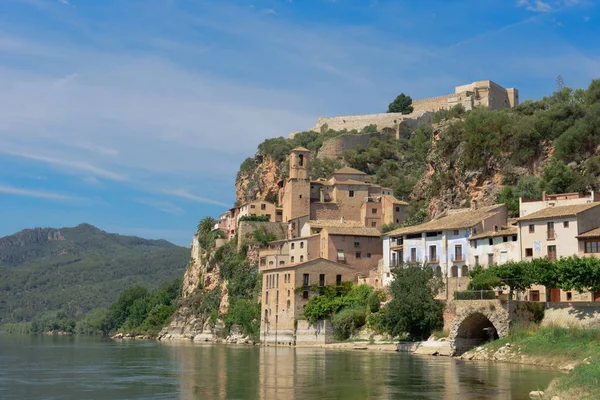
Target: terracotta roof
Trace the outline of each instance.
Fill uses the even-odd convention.
[[[375,187],[379,187],[379,185],[374,184],[367,182],[349,179],[334,179],[334,183],[336,184],[349,185],[358,185]]]
[[[482,207],[475,210],[470,210],[452,214],[418,225],[398,229],[384,234],[383,236],[396,236],[431,231],[439,231],[452,229],[469,228],[477,224],[484,219],[498,213],[500,208],[504,206],[503,204],[497,204],[492,206]]]
[[[309,152],[311,151],[304,147],[299,146],[301,147],[297,147],[291,150],[292,151],[296,151]]]
[[[355,269],[347,265],[328,260],[320,257],[315,259],[303,262],[272,267],[267,269],[270,271],[275,270],[279,270],[293,268],[302,268],[319,263],[324,264],[323,266],[331,265],[344,268],[349,270],[353,270]]]
[[[580,238],[595,238],[600,237],[600,227],[599,227],[586,232],[582,233],[575,237]]]
[[[335,220],[315,220],[306,222],[313,228],[336,227],[365,227],[360,221],[353,221],[349,220],[345,221]]]
[[[331,235],[345,235],[364,236],[377,237],[381,236],[381,232],[377,228],[365,227],[337,227],[339,226],[331,227],[326,227],[322,228],[327,231]]]
[[[518,234],[518,228],[514,227],[508,227],[508,228],[500,230],[496,232],[486,232],[469,237],[469,240],[473,240],[485,238],[489,238],[503,236],[510,236]]]
[[[333,172],[331,175],[342,174],[363,175],[365,175],[367,174],[363,172],[353,168],[349,167],[346,166],[334,171]]]
[[[600,206],[600,203],[588,203],[586,204],[570,205],[549,207],[538,211],[520,218],[516,221],[523,221],[538,220],[543,219],[564,217],[571,216],[575,216],[580,213],[587,210],[595,207]]]
[[[408,203],[404,201],[399,200],[393,196],[391,195],[383,195],[382,197],[386,198],[389,201],[394,204],[408,205]]]

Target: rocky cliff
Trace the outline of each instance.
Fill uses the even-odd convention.
[[[258,199],[263,200],[269,199],[276,202],[278,191],[278,182],[282,177],[282,163],[274,160],[271,157],[258,154],[253,158],[254,169],[248,173],[240,171],[236,180],[236,201],[242,204],[249,201]]]

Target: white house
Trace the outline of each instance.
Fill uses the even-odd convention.
[[[478,234],[470,237],[469,242],[469,265],[473,266],[480,265],[486,268],[491,266],[505,263],[509,261],[520,261],[520,256],[518,238],[518,228],[514,226],[509,226],[489,232]]]
[[[383,246],[383,277],[387,275],[393,267],[404,263],[431,266],[440,276],[451,277],[463,277],[467,275],[469,267],[469,240],[471,236],[496,229],[502,225],[506,225],[507,217],[507,211],[505,205],[501,204],[473,209],[452,211],[441,217],[420,225],[401,228],[384,234]]]

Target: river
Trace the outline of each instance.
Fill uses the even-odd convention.
[[[461,361],[445,357],[432,357],[372,351],[269,347],[182,343],[164,343],[153,341],[114,341],[102,338],[30,335],[32,336],[0,335],[0,399],[145,399],[422,399],[527,399],[529,391],[544,388],[557,373],[525,366]]]

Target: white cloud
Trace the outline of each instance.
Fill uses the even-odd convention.
[[[65,195],[60,193],[38,190],[19,188],[11,186],[5,185],[0,184],[0,193],[11,195],[38,198],[44,199],[61,200],[81,200],[81,198]]]
[[[517,4],[519,7],[523,7],[528,10],[530,11],[539,12],[548,12],[552,10],[552,6],[548,3],[545,2],[541,0],[517,0]]]
[[[163,193],[174,196],[194,201],[199,203],[203,203],[216,205],[226,207],[230,207],[230,204],[229,204],[216,200],[201,196],[195,195],[184,189],[175,189],[171,190],[163,190]]]
[[[172,203],[167,201],[155,200],[141,199],[133,200],[141,204],[144,204],[157,209],[166,213],[172,214],[177,216],[185,214],[185,210],[178,206]]]
[[[268,9],[263,9],[263,11],[265,14],[272,15],[277,15],[277,13],[274,9],[270,9],[270,8]]]

